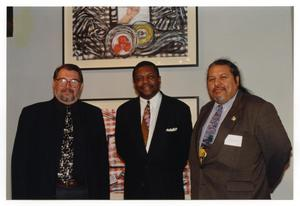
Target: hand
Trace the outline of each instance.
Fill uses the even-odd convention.
[[[128,7],[125,15],[120,19],[119,23],[122,24],[128,24],[140,11],[140,7]]]

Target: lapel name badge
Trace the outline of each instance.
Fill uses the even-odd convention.
[[[230,119],[233,121],[236,121],[237,118],[234,116]]]

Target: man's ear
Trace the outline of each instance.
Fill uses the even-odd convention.
[[[54,92],[55,84],[55,80],[53,80],[52,83],[52,88]]]
[[[240,78],[241,77],[237,76],[235,78],[236,80],[236,82],[239,88],[240,85]]]
[[[83,90],[84,84],[85,83],[81,83],[81,85],[79,89],[79,97],[80,97]]]

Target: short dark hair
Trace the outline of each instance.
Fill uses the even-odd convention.
[[[249,93],[249,90],[242,85],[242,82],[240,73],[239,69],[236,64],[235,64],[231,61],[227,59],[225,59],[221,58],[223,59],[218,59],[211,63],[208,68],[207,73],[207,79],[208,77],[208,70],[212,67],[218,65],[225,65],[231,68],[230,69],[230,70],[236,80],[236,77],[239,77],[239,85],[238,89],[246,93]]]
[[[134,79],[135,74],[138,69],[145,66],[153,68],[153,69],[159,78],[159,76],[160,76],[158,68],[155,64],[149,61],[143,61],[141,62],[140,62],[134,67],[132,75],[133,79]]]
[[[79,80],[82,84],[83,82],[83,77],[81,69],[77,65],[73,64],[64,64],[56,68],[56,70],[54,72],[53,76],[53,80],[55,80],[57,78],[58,74],[60,71],[60,70],[65,69],[69,71],[74,71],[78,73],[79,77]]]

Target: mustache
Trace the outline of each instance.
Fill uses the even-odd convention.
[[[142,86],[143,88],[147,87],[151,87],[153,86],[149,84],[145,84]]]
[[[70,89],[71,88],[66,88],[61,91],[63,92],[67,92],[74,93],[74,90]]]
[[[217,90],[225,90],[225,88],[223,87],[216,87],[213,89],[213,93],[214,92]]]

